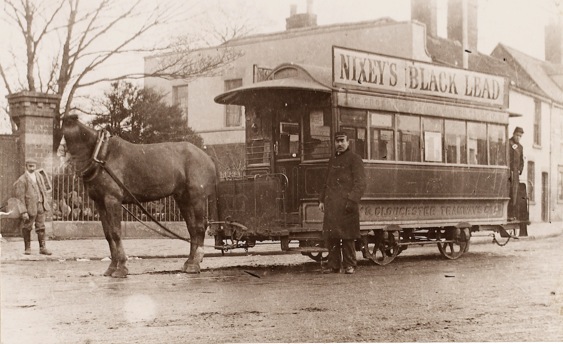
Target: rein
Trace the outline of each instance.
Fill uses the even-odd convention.
[[[93,160],[103,168],[122,189],[132,198],[134,202],[149,219],[155,223],[166,232],[176,238],[184,241],[191,242],[190,238],[183,237],[174,232],[166,227],[150,214],[146,209],[123,183],[113,172],[109,167],[107,167],[104,161]],[[123,208],[136,219],[141,222],[143,222],[134,215],[122,204]]]
[[[165,231],[166,235],[154,229],[141,220],[122,204],[122,208],[136,220],[154,232],[170,238],[176,238],[191,243],[191,238],[184,237],[169,229],[161,223],[151,214],[147,210],[126,186],[105,163],[99,155],[107,153],[107,143],[112,134],[104,130],[98,131],[98,137],[95,148],[90,161],[86,167],[79,172],[81,177],[86,182],[92,181],[98,174],[101,167],[118,185],[128,195],[147,217]],[[206,221],[207,225],[220,224],[237,227],[245,231],[249,229],[245,226],[235,221]],[[219,246],[217,245],[201,245],[223,250],[227,250],[238,247],[238,243],[236,244]]]

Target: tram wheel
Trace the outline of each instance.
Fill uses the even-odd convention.
[[[469,250],[469,237],[466,238],[468,231],[467,229],[451,228],[446,229],[445,238],[448,242],[438,242],[437,245],[441,255],[445,258],[453,260],[460,258],[463,254]],[[467,233],[463,232],[467,231]]]
[[[305,255],[317,262],[326,261],[328,260],[328,257],[329,253],[327,252],[306,252]]]
[[[373,236],[367,236],[363,238],[364,242],[362,251],[365,258],[368,258],[376,264],[381,266],[389,264],[396,258],[400,251],[400,247],[395,238],[398,237],[398,230],[395,236],[393,231],[375,230]]]

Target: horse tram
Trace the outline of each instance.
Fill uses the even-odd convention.
[[[151,144],[133,144],[102,130],[96,130],[80,122],[77,116],[63,116],[61,129],[74,165],[98,211],[112,259],[104,275],[119,278],[128,277],[127,258],[122,238],[121,224],[124,204],[135,204],[167,234],[190,243],[190,254],[181,271],[200,273],[206,232],[215,236],[215,248],[223,251],[250,248],[263,241],[279,242],[283,251],[298,251],[318,261],[327,257],[322,232],[323,215],[318,207],[318,196],[324,185],[329,158],[334,154],[334,135],[337,130],[347,132],[350,148],[362,157],[366,173],[367,188],[359,205],[361,239],[356,241],[356,249],[378,265],[388,264],[411,245],[437,245],[441,256],[455,260],[467,252],[472,233],[488,230],[499,245],[505,245],[529,221],[525,185],[520,183],[519,196],[512,199],[509,193],[507,83],[503,77],[338,47],[332,47],[332,68],[291,64],[282,64],[271,71],[266,80],[231,90],[215,97],[216,103],[245,106],[246,119],[246,172],[243,178],[219,181],[216,164],[209,155],[186,141]],[[158,200],[171,195],[187,225],[189,238],[181,237],[158,222],[141,203]]]
[[[508,138],[507,83],[503,77],[333,46],[332,68],[284,63],[273,69],[265,80],[225,92],[214,99],[219,104],[244,106],[246,117],[246,168],[244,178],[219,181],[217,188],[217,204],[211,207],[216,214],[210,214],[208,233],[215,235],[215,248],[224,251],[240,248],[248,249],[263,241],[279,241],[282,251],[298,251],[318,261],[327,257],[322,234],[323,215],[318,208],[318,197],[325,180],[328,160],[334,153],[334,133],[341,130],[348,134],[351,149],[363,158],[366,173],[367,187],[360,204],[361,239],[356,241],[356,249],[378,265],[386,265],[411,245],[435,245],[443,257],[455,260],[468,251],[472,234],[481,231],[492,232],[494,242],[503,246],[529,222],[525,184],[520,184],[520,196],[514,206],[509,196]],[[518,217],[508,218],[509,206]]]

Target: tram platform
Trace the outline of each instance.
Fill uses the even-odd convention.
[[[38,242],[32,240],[32,255],[23,255],[24,247],[22,237],[1,238],[0,255],[0,261],[29,261],[46,260],[51,261],[74,260],[96,260],[109,259],[109,249],[105,239],[52,240],[47,240],[47,246],[54,254],[50,256],[39,255]],[[125,239],[124,243],[126,251],[130,259],[179,258],[187,258],[189,250],[189,244],[180,240],[164,238],[160,239]],[[518,240],[534,240],[555,237],[563,234],[563,222],[554,222],[550,223],[532,223],[528,228],[528,236],[519,238]],[[250,253],[273,254],[287,254],[281,250],[279,242],[265,243],[257,243],[256,247],[249,249]],[[471,244],[492,244],[492,232],[476,232],[471,239]],[[205,257],[220,256],[221,252],[213,248],[214,238],[206,238]],[[242,255],[246,254],[242,248],[226,253],[230,255]],[[497,238],[501,236],[497,233]]]

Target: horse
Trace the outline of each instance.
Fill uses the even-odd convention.
[[[216,164],[209,155],[191,143],[185,142],[170,142],[151,144],[133,144],[116,136],[106,137],[96,130],[80,122],[77,116],[65,116],[62,120],[62,131],[69,153],[77,171],[82,176],[89,196],[94,202],[99,214],[105,237],[109,245],[111,256],[111,263],[103,275],[118,278],[124,278],[128,276],[127,259],[123,245],[121,228],[122,204],[130,204],[135,202],[133,196],[140,202],[152,201],[172,195],[187,226],[190,238],[190,254],[181,271],[188,273],[199,273],[204,254],[203,247],[207,220],[208,200],[215,200],[216,184],[218,180]],[[129,192],[120,186],[116,179],[120,181]],[[108,171],[117,178],[111,176]]]

